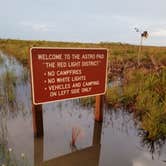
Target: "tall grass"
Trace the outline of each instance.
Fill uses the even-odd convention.
[[[1,57],[1,53],[0,55],[0,65],[3,64],[3,58]]]
[[[108,89],[107,94],[107,99],[110,104],[120,103],[122,105],[126,107],[127,106],[130,108],[134,109],[139,118],[141,119],[142,125],[141,125],[144,130],[147,131],[147,138],[153,140],[161,138],[166,138],[166,70],[162,69],[160,72],[154,73],[145,74],[141,71],[137,70],[138,71],[133,72],[133,74],[128,81],[122,88],[122,93],[119,93],[119,89],[116,87],[117,88]]]
[[[16,97],[15,93],[16,79],[17,79],[13,71],[11,71],[7,70],[2,76],[1,79],[3,80],[1,80],[3,83],[4,93],[3,91],[6,100],[8,104],[9,103],[14,103]]]
[[[125,62],[129,60],[132,60],[136,62],[137,58],[137,56],[138,46],[120,43],[103,43],[105,42],[97,43],[88,43],[68,42],[63,42],[43,41],[34,41],[16,40],[4,39],[0,39],[0,49],[10,55],[14,56],[25,65],[28,63],[29,49],[34,46],[37,47],[72,47],[76,48],[77,47],[96,48],[100,47],[108,49],[109,57],[112,63],[114,60],[119,61],[123,61]],[[146,61],[147,63],[150,59],[149,55],[153,55],[157,61],[166,64],[166,47],[152,47],[144,46],[142,49],[141,61]]]

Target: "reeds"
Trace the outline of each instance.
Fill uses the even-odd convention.
[[[16,97],[15,94],[16,79],[17,79],[13,71],[11,71],[7,70],[2,76],[2,80],[4,89],[4,95],[6,99],[7,103],[12,103],[14,102]]]
[[[156,73],[157,72],[146,74],[140,70],[135,71],[126,84],[121,88],[116,87],[107,90],[107,101],[112,105],[118,104],[118,103],[122,106],[127,107],[133,109],[141,120],[142,124],[141,126],[148,134],[147,133],[147,138],[153,140],[161,138],[166,138],[166,70],[162,69],[161,71]],[[119,89],[123,89],[121,93],[119,93]]]

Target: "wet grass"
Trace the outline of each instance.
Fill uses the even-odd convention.
[[[15,91],[16,81],[17,79],[13,71],[6,70],[5,74],[4,72],[3,75],[1,77],[2,80],[1,81],[3,82],[3,86],[4,92],[3,91],[5,98],[5,99],[7,102],[8,103],[14,103],[16,97],[15,95]]]
[[[29,78],[29,70],[26,68],[24,68],[21,78],[21,82],[26,83],[27,83],[27,82]]]
[[[94,105],[95,101],[95,97],[83,97],[85,98],[80,98],[81,104],[81,105],[85,106],[89,106],[90,104],[90,106],[93,105]]]
[[[130,78],[130,80],[121,87],[122,92],[119,92],[119,87],[116,87],[108,89],[107,94],[107,100],[112,106],[117,105],[119,105],[127,108],[135,112],[137,116],[141,121],[141,128],[145,130],[147,132],[146,137],[151,140],[156,140],[161,138],[165,139],[166,137],[166,69],[162,69],[161,71],[147,74],[143,73],[142,70],[137,69]]]
[[[3,59],[0,54],[0,65],[3,64]]]

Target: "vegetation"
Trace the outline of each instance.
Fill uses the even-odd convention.
[[[0,65],[3,64],[3,59],[0,55]]]
[[[0,49],[10,55],[14,56],[20,61],[24,64],[27,64],[28,62],[29,49],[32,47],[75,47],[73,48],[80,47],[89,48],[91,47],[96,48],[100,47],[105,48],[107,48],[109,53],[109,58],[110,62],[112,65],[116,62],[122,63],[131,62],[137,62],[137,55],[139,47],[140,46],[128,45],[130,44],[114,43],[110,43],[102,42],[97,44],[91,43],[62,42],[44,41],[34,41],[16,40],[4,39],[0,39]],[[142,53],[140,56],[140,62],[145,63],[152,60],[150,56],[153,56],[160,65],[166,65],[166,55],[165,57],[166,51],[166,47],[151,47],[145,46],[143,47],[142,48]]]
[[[16,85],[16,78],[15,74],[11,71],[7,70],[2,76],[2,78],[4,86],[4,91],[5,97],[7,102],[13,104],[13,103],[15,100],[15,88],[14,88]]]
[[[96,44],[90,43],[75,43],[59,42],[37,41],[8,40],[4,40],[0,39],[0,50],[10,55],[14,56],[26,66],[28,62],[29,49],[34,46],[41,47],[87,47],[85,48],[93,47],[97,48],[98,47],[107,48],[109,55],[109,69],[108,76],[110,81],[117,80],[118,77],[122,78],[122,86],[114,86],[107,89],[106,98],[109,104],[113,107],[125,107],[134,112],[141,121],[141,128],[145,131],[145,135],[148,140],[152,140],[165,139],[166,137],[166,47],[142,46],[142,52],[139,56],[139,66],[137,62],[137,58],[139,47],[133,45],[118,43],[100,43]],[[88,104],[94,100],[87,97],[87,99],[82,99],[84,104]]]
[[[126,107],[131,110],[136,112],[136,114],[140,119],[142,123],[141,128],[145,130],[147,133],[146,135],[148,139],[153,140],[155,140],[161,138],[166,138],[166,83],[166,69],[162,69],[162,70],[158,72],[154,72],[146,74],[142,72],[143,71],[138,69],[134,71],[133,72],[131,77],[130,75],[130,80],[121,87],[121,91],[120,92],[118,87],[109,88],[107,92],[107,99],[109,103],[113,106],[117,106],[115,105]]]
[[[81,103],[84,107],[85,106],[91,105],[95,103],[95,98],[93,97],[87,97],[85,98],[80,98]]]
[[[15,155],[13,149],[9,148],[9,150],[6,145],[1,145],[0,143],[0,165],[3,166],[28,166],[30,165],[24,153],[21,153],[21,154],[19,158],[15,158],[17,157]]]

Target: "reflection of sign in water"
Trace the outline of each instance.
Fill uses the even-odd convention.
[[[101,144],[100,146],[101,138],[102,124],[100,123],[95,122],[94,124],[93,137],[92,146],[89,147],[84,149],[79,150],[75,152],[70,153],[63,156],[58,156],[60,157],[54,158],[46,161],[45,162],[43,157],[44,155],[44,145],[43,138],[38,139],[34,139],[34,165],[37,166],[45,166],[45,165],[49,166],[53,166],[55,165],[60,166],[64,165],[73,166],[83,166],[87,165],[87,161],[88,161],[88,165],[93,166],[98,166],[99,164],[100,154]]]
[[[88,96],[100,94],[104,94],[106,87],[106,80],[107,74],[106,76],[107,64],[107,49],[85,49],[79,48],[81,49],[53,48],[39,48],[31,48],[30,53],[31,77],[32,81],[33,103],[36,104],[40,104],[44,103],[51,102],[58,100]]]

